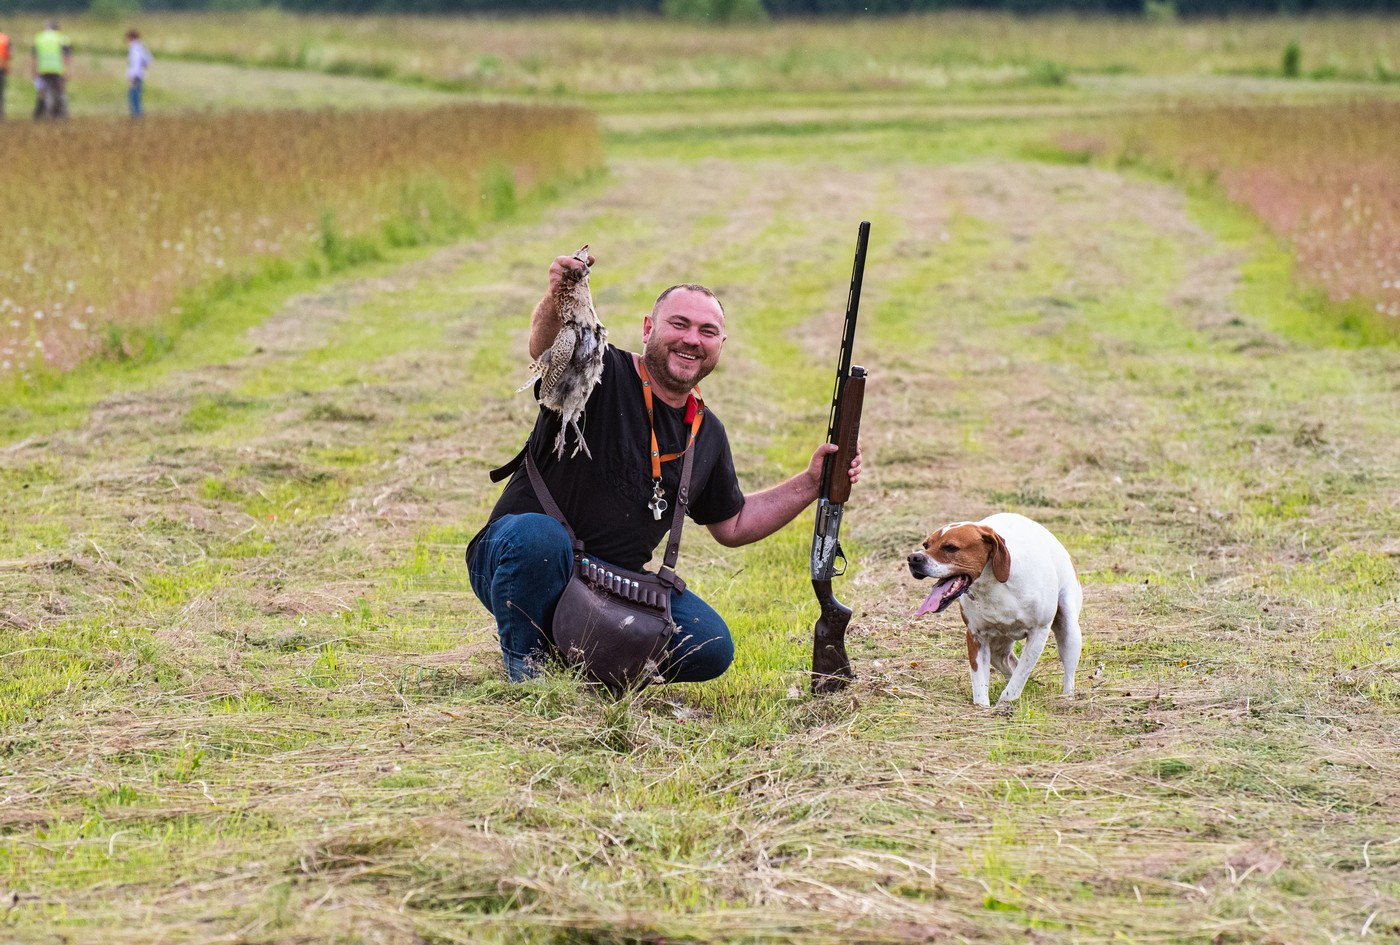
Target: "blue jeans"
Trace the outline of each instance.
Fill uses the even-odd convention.
[[[139,78],[130,80],[128,96],[131,117],[140,117],[142,114],[142,95],[144,80]]]
[[[573,556],[568,534],[556,520],[542,513],[506,515],[491,524],[476,546],[469,572],[473,591],[495,618],[507,675],[515,683],[535,676],[554,648],[548,632],[557,603],[572,573]],[[667,682],[697,682],[719,677],[733,660],[733,641],[724,619],[692,591],[672,592],[672,616],[678,627],[661,666],[661,674]]]

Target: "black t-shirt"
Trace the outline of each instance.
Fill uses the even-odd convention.
[[[564,460],[555,458],[554,443],[562,421],[556,412],[540,408],[528,447],[551,495],[590,555],[626,569],[641,570],[669,531],[684,460],[683,456],[662,464],[662,483],[668,507],[658,522],[648,504],[653,494],[650,460],[650,434],[642,387],[631,353],[609,345],[601,380],[590,395],[581,424],[592,460],[581,451],[574,457],[575,433],[566,433]],[[724,521],[739,513],[744,503],[724,426],[708,406],[695,441],[688,517],[702,526]],[[683,408],[673,408],[653,395],[655,431],[662,456],[684,450],[690,431]],[[542,512],[522,462],[510,480],[491,513],[488,524],[507,514]]]

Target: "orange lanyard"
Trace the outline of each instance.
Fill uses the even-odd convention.
[[[704,403],[699,387],[695,387],[691,396],[694,401],[693,407],[694,413],[686,446],[683,451],[661,455],[654,427],[654,417],[652,393],[649,378],[643,363],[639,359],[638,369],[643,385],[644,400],[650,429],[650,459],[654,490],[653,500],[648,504],[658,519],[667,506],[661,485],[661,464],[678,458],[691,448],[701,425],[704,414]]]

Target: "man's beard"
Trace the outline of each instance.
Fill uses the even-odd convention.
[[[654,383],[666,390],[679,395],[687,393],[709,374],[715,365],[706,361],[702,352],[694,363],[695,373],[691,379],[679,377],[671,370],[669,362],[671,351],[656,345],[644,345],[643,360],[649,375]]]

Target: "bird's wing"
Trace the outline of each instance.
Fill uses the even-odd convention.
[[[539,400],[543,402],[560,378],[570,366],[573,352],[577,341],[577,334],[566,325],[559,332],[551,348],[541,356],[538,363],[547,366],[543,372]]]

